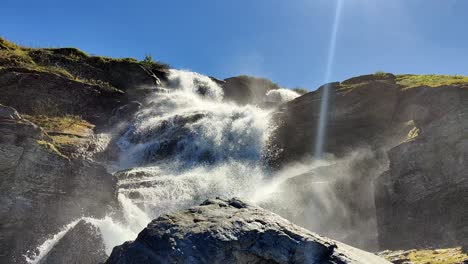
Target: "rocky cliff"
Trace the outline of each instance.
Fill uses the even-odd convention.
[[[462,76],[426,76],[377,74],[353,78],[340,83],[329,84],[331,91],[328,116],[326,152],[337,158],[347,160],[355,150],[364,149],[375,157],[357,162],[353,166],[359,170],[358,177],[354,177],[355,169],[346,170],[347,176],[338,181],[338,186],[349,186],[345,189],[335,186],[334,191],[341,195],[340,202],[348,210],[362,213],[351,229],[358,230],[359,223],[368,220],[363,216],[370,215],[377,224],[379,248],[442,247],[466,245],[468,237],[466,232],[467,214],[467,162],[468,150],[466,146],[467,124],[468,81]],[[313,149],[323,87],[318,90],[298,98],[284,105],[276,114],[278,128],[274,134],[268,163],[275,167],[281,167],[289,162],[310,157]],[[375,208],[372,200],[361,200],[363,187],[367,193],[375,192]],[[372,216],[376,208],[376,219]]]
[[[460,76],[419,75],[396,75],[381,73],[356,77],[339,83],[327,84],[331,90],[325,148],[329,164],[298,175],[293,175],[279,184],[283,192],[276,194],[284,204],[264,200],[261,204],[299,225],[368,250],[434,247],[467,247],[468,198],[467,167],[468,148],[467,135],[468,78]],[[21,47],[0,38],[0,263],[24,263],[25,257],[37,254],[32,250],[69,223],[84,216],[100,218],[114,211],[120,206],[117,200],[117,179],[106,170],[105,163],[117,159],[117,140],[123,130],[119,124],[132,118],[145,101],[146,95],[158,89],[158,84],[167,81],[168,70],[166,65],[156,62],[91,56],[75,48],[41,49]],[[346,251],[346,246],[317,236],[256,207],[234,200],[213,200],[197,208],[154,220],[135,242],[125,244],[114,251],[108,263],[127,263],[128,256],[187,260],[187,252],[193,252],[202,260],[208,251],[224,256],[227,261],[250,260],[262,263],[274,258],[278,263],[307,258],[304,249],[311,246],[319,257],[338,263],[344,258],[352,259],[354,250]],[[310,161],[313,149],[323,86],[273,110],[276,128],[271,136],[265,162],[268,171],[277,171],[302,161]],[[224,99],[240,104],[258,104],[269,90],[278,90],[277,85],[265,79],[239,76],[222,81],[212,78],[224,90]],[[56,263],[77,261],[79,254],[64,256],[65,248],[74,243],[90,243],[100,250],[88,253],[91,262],[103,260],[102,239],[89,224],[80,221],[54,248],[45,259]],[[150,255],[141,254],[142,242],[161,240],[168,250],[163,255],[158,248],[147,248]],[[97,134],[110,129],[116,135],[105,150],[100,147]],[[202,238],[210,242],[194,249],[188,247]],[[166,236],[160,229],[168,227],[178,232]],[[180,242],[179,236],[194,238],[186,244]],[[182,247],[186,252],[173,250],[174,241]],[[84,246],[76,249],[85,254],[92,248]],[[236,240],[225,234],[233,234],[246,240]],[[228,253],[235,248],[235,254]]]
[[[86,159],[67,157],[57,149],[52,140],[40,127],[25,119],[12,108],[0,105],[0,208],[0,252],[0,263],[22,263],[29,250],[42,243],[47,236],[58,232],[61,227],[83,215],[99,217],[103,217],[109,211],[110,207],[117,205],[115,194],[115,181],[102,165]]]
[[[0,263],[24,263],[25,257],[32,256],[37,253],[32,250],[73,220],[84,216],[103,217],[118,207],[116,192],[116,181],[103,165],[97,162],[94,155],[97,151],[95,133],[122,120],[122,116],[132,115],[131,100],[142,97],[158,83],[165,75],[163,66],[156,63],[142,63],[132,59],[113,59],[88,55],[81,51],[73,48],[47,49],[37,49],[21,47],[0,38],[0,223]]]
[[[332,240],[319,236],[299,227],[276,215],[260,208],[237,199],[224,200],[220,198],[206,201],[199,206],[183,211],[168,215],[162,216],[154,220],[140,233],[135,241],[126,243],[115,248],[106,263],[112,264],[137,263],[336,263],[370,263],[375,264],[388,262],[374,255]]]

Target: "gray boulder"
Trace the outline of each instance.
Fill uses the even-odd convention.
[[[154,220],[140,233],[135,241],[126,243],[115,248],[106,263],[111,264],[138,263],[336,263],[390,263],[375,255],[320,236],[293,224],[277,215],[261,208],[236,199],[225,200],[217,198],[213,200],[207,200],[199,206],[186,210],[162,216]]]

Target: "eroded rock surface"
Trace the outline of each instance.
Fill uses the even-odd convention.
[[[138,236],[134,242],[127,242],[115,248],[106,263],[226,263],[371,263],[375,264],[388,262],[372,254],[320,236],[303,229],[276,215],[261,208],[236,199],[225,200],[217,198],[212,200],[208,200],[199,206],[190,209],[159,217],[151,222]]]
[[[329,84],[330,94],[325,152],[332,154],[340,160],[345,159],[355,150],[364,149],[373,152],[376,160],[367,160],[354,165],[358,168],[371,168],[383,161],[382,165],[389,166],[383,174],[375,170],[370,170],[353,179],[353,173],[348,173],[349,179],[343,181],[358,190],[365,186],[374,186],[377,230],[380,249],[395,249],[421,247],[432,247],[436,248],[464,246],[468,243],[468,232],[466,223],[468,222],[468,177],[467,158],[468,90],[464,84],[441,85],[434,87],[420,85],[404,87],[398,83],[397,77],[390,74],[384,76],[370,75],[357,77],[340,83]],[[286,104],[276,112],[276,120],[278,127],[273,134],[267,161],[271,166],[280,168],[291,162],[295,162],[309,158],[313,155],[323,86],[318,90],[300,97]],[[348,203],[358,205],[357,208],[365,208],[360,205],[370,203],[359,199],[352,187],[347,194]],[[359,230],[359,224],[354,224],[351,230]],[[370,206],[371,211],[363,215],[371,215],[374,206]]]
[[[389,151],[390,166],[388,170],[376,180],[376,204],[379,229],[379,240],[381,248],[390,249],[436,247],[440,248],[462,246],[467,247],[468,243],[468,136],[468,90],[452,87],[442,87],[435,91],[425,88],[409,92],[401,108],[402,112],[410,113],[417,127],[413,137]]]
[[[28,251],[38,246],[50,235],[58,232],[61,227],[82,216],[88,216],[103,217],[116,202],[115,181],[102,165],[86,159],[71,159],[65,156],[51,143],[51,139],[37,126],[29,121],[22,118],[14,109],[0,105],[0,235],[0,263],[23,263],[25,260],[23,256]]]

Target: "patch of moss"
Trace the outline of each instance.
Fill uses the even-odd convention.
[[[69,158],[61,153],[54,144],[51,143],[43,140],[36,140],[39,146],[48,151],[58,155],[66,159],[70,159]]]
[[[407,136],[407,140],[405,141],[409,141],[413,140],[419,136],[420,130],[419,128],[415,127],[413,128],[409,131],[409,132]]]
[[[80,117],[78,116],[68,115],[61,117],[52,117],[41,115],[36,116],[26,115],[22,115],[27,119],[38,125],[43,128],[46,133],[51,134],[65,134],[72,135],[80,137],[84,137],[88,136],[89,132],[94,126]]]
[[[397,84],[403,87],[403,89],[408,89],[416,87],[424,86],[433,87],[437,87],[449,85],[454,85],[468,88],[468,76],[456,75],[416,75],[406,74],[404,75],[397,75],[396,80]]]
[[[9,49],[14,50],[20,48],[19,46],[12,42],[8,41],[5,39],[0,37],[0,50],[3,49]]]
[[[36,63],[30,53],[37,51],[33,49],[22,48],[18,46],[10,45],[8,49],[0,49],[0,63],[2,66],[2,68],[23,68],[29,70],[35,71],[44,72],[55,74],[68,78],[73,78],[73,75],[65,69],[54,65],[43,65]]]

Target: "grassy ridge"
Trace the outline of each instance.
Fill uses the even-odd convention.
[[[90,77],[89,72],[83,73],[80,66],[104,70],[109,68],[118,63],[124,63],[141,65],[149,69],[166,69],[170,67],[168,64],[153,60],[151,56],[147,55],[144,60],[140,61],[133,58],[113,58],[98,56],[91,56],[81,50],[74,48],[36,48],[22,47],[14,43],[8,41],[0,37],[0,70],[9,68],[42,72],[58,75],[69,79],[75,81],[97,86],[110,91],[120,91],[109,83],[97,77]]]
[[[437,87],[449,85],[455,85],[464,87],[468,87],[468,76],[456,75],[433,75],[435,74],[427,75],[414,75],[407,74],[403,75],[396,75],[396,83],[406,89],[423,86],[433,87]]]
[[[445,249],[426,249],[401,251],[385,251],[377,254],[385,258],[389,261],[395,263],[402,263],[425,264],[457,264],[466,263],[463,261],[468,261],[468,255],[462,252],[461,248],[449,248]]]

